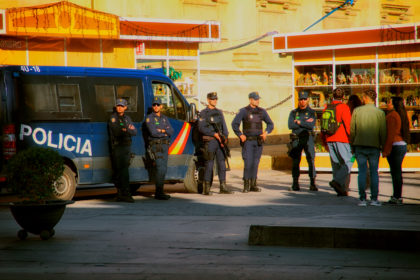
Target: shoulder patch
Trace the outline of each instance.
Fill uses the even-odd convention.
[[[112,123],[115,123],[116,121],[115,117],[112,117],[111,120]]]
[[[150,119],[148,118],[146,118],[146,122],[150,122]]]

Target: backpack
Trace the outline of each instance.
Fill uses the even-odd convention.
[[[321,132],[327,135],[334,135],[340,126],[340,124],[341,123],[337,122],[336,112],[336,108],[338,104],[328,104],[325,110],[322,114],[321,121]]]

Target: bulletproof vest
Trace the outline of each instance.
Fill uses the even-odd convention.
[[[244,120],[243,121],[243,133],[246,135],[258,135],[262,134],[262,129],[263,113],[262,109],[258,107],[254,109],[248,106],[245,109],[247,113]]]
[[[118,136],[112,135],[111,136],[112,143],[115,145],[123,145],[121,146],[131,145],[131,136],[127,133],[123,133],[123,134]],[[124,128],[128,129],[129,123],[125,115],[123,117],[116,115],[117,121],[120,128]]]
[[[222,123],[222,118],[221,114],[218,110],[214,109],[212,110],[208,110],[206,120],[209,125],[213,124],[213,123],[221,127]]]

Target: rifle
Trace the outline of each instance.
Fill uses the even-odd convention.
[[[219,142],[219,144],[221,148],[224,155],[225,160],[227,168],[227,169],[225,170],[230,171],[230,165],[228,159],[228,157],[231,157],[230,150],[228,146],[227,145],[227,139],[223,132],[220,128],[218,124],[219,123],[211,122],[212,125],[215,130],[216,133],[220,136],[222,143]]]

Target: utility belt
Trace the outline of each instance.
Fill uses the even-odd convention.
[[[214,136],[210,136],[204,135],[203,134],[202,139],[204,142],[208,142],[214,139],[216,139]]]
[[[155,139],[149,140],[149,144],[152,145],[159,145],[164,144],[169,145],[170,142],[168,138],[167,140],[166,138],[164,139]]]
[[[118,140],[114,139],[111,141],[112,145],[112,147],[121,146],[131,146],[132,140],[131,142],[131,138],[124,140]]]
[[[262,145],[264,142],[262,137],[258,135],[254,136],[249,136],[245,135],[246,137],[246,141],[244,142],[249,141],[257,141],[258,146],[262,146]],[[241,144],[243,144],[242,142]]]

